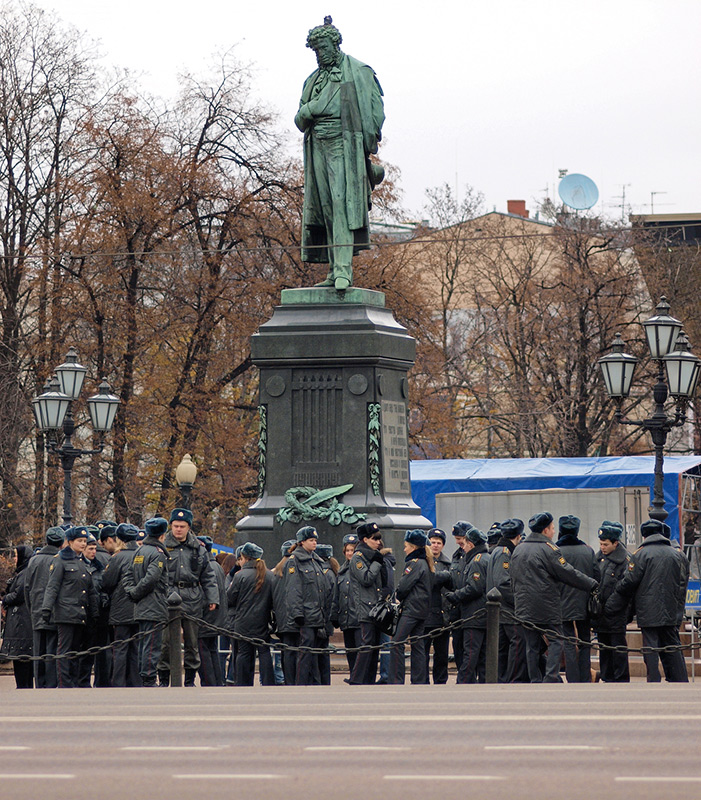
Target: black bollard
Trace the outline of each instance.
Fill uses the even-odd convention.
[[[486,684],[493,684],[498,683],[499,669],[499,640],[500,612],[502,596],[498,589],[494,587],[487,593],[486,612]]]
[[[168,638],[169,648],[170,678],[170,687],[182,687],[183,683],[183,672],[181,638],[181,628],[182,598],[175,590],[168,596],[169,618],[169,634]]]

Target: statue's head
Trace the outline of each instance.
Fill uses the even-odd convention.
[[[340,32],[332,23],[332,18],[328,15],[324,20],[324,24],[316,27],[310,30],[307,39],[306,45],[316,53],[319,66],[328,66],[337,62],[339,58],[342,37]]]

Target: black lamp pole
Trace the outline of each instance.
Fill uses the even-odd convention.
[[[655,455],[653,499],[648,511],[651,518],[662,522],[669,516],[664,506],[664,450],[670,430],[685,424],[688,405],[694,393],[701,367],[701,361],[689,352],[689,343],[681,328],[681,322],[669,315],[670,306],[663,296],[656,310],[656,315],[642,323],[644,327],[652,358],[657,363],[657,378],[653,389],[654,411],[649,418],[638,421],[625,418],[622,409],[623,400],[628,397],[637,359],[623,352],[624,342],[617,334],[610,354],[599,359],[608,394],[616,403],[615,420],[620,423],[644,429],[649,432],[653,442]],[[674,414],[669,417],[665,410],[665,404],[670,394],[675,402]]]

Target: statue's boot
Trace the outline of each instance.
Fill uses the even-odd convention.
[[[325,280],[314,285],[317,287],[334,287],[334,278],[332,272],[329,272]]]
[[[338,291],[345,291],[350,286],[350,282],[347,278],[341,277],[335,278],[335,289]]]

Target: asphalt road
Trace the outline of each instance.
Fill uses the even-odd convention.
[[[701,797],[701,685],[574,685],[505,686],[301,687],[174,689],[13,690],[10,677],[0,684],[0,796],[13,800],[118,800],[173,800],[214,797],[275,800],[285,798],[377,798],[383,800],[423,798],[577,800],[581,798],[687,799]]]

